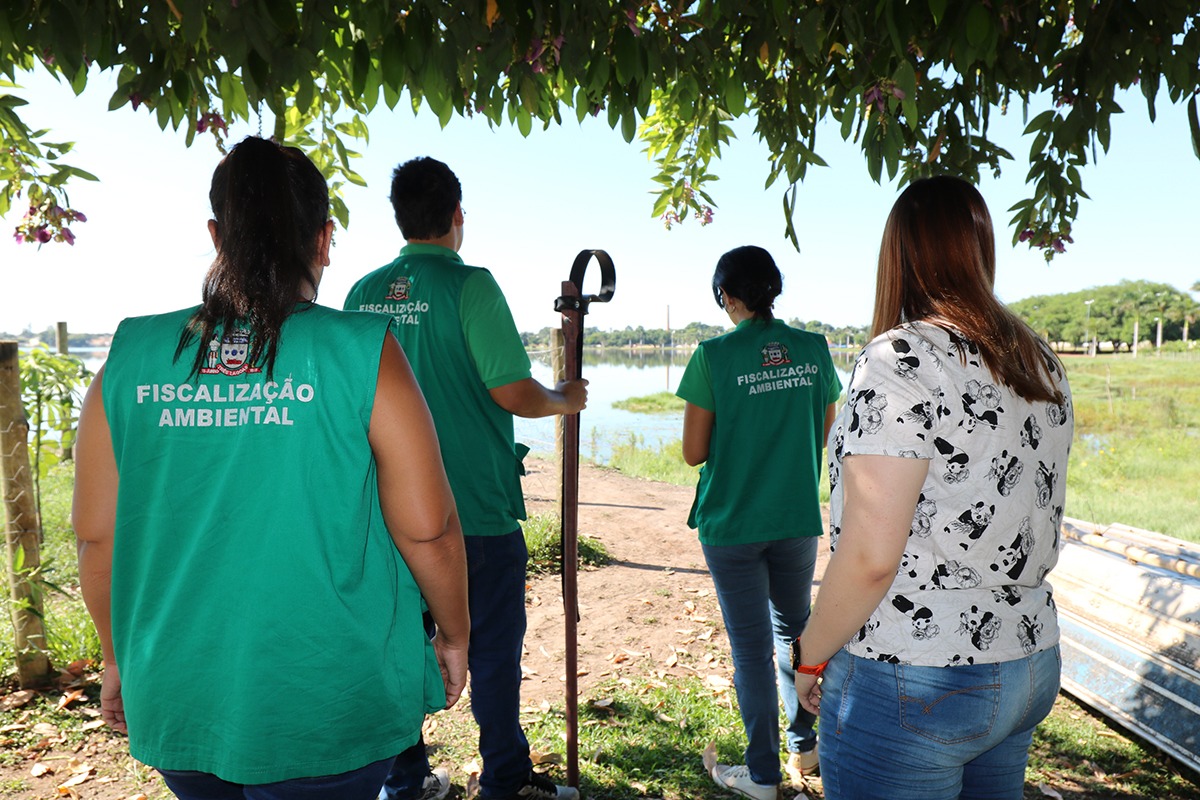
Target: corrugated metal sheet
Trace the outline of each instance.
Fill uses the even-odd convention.
[[[1065,545],[1057,568],[1050,576],[1062,628],[1063,688],[1135,735],[1145,739],[1193,769],[1200,771],[1200,547],[1163,535],[1118,525],[1101,526],[1070,519],[1064,521]]]

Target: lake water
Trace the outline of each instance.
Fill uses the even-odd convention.
[[[682,431],[682,412],[659,414],[634,413],[612,407],[614,403],[631,398],[663,392],[675,393],[692,350],[660,350],[640,351],[587,349],[584,354],[582,374],[589,382],[589,402],[580,419],[580,455],[605,464],[610,459],[613,445],[637,437],[647,446],[655,446],[680,438]],[[535,454],[548,455],[554,451],[554,418],[533,419],[515,418],[516,439],[530,447]],[[549,352],[531,352],[532,376],[547,386],[553,385],[551,362]],[[107,355],[107,349],[98,348],[94,350],[78,349],[72,353],[81,357],[93,374],[102,365]],[[855,353],[850,351],[834,351],[835,365],[845,386]]]
[[[613,444],[639,438],[646,446],[656,446],[682,437],[683,413],[643,414],[613,408],[614,402],[661,392],[675,392],[691,354],[690,350],[638,352],[588,349],[584,355],[582,376],[589,381],[589,401],[580,418],[580,454],[603,464],[610,459]],[[526,443],[536,454],[551,454],[554,447],[554,418],[533,420],[518,418],[515,423],[517,441]],[[552,373],[548,354],[533,353],[531,357],[533,361],[533,376],[546,385],[552,385]],[[834,351],[835,365],[843,384],[847,383],[855,352]]]

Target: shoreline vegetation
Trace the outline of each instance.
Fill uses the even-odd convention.
[[[1068,469],[1066,515],[1102,525],[1119,523],[1200,544],[1200,516],[1196,512],[1196,487],[1200,485],[1200,353],[1134,357],[1129,355],[1071,356],[1063,357],[1074,396],[1076,434]],[[686,485],[694,484],[697,472],[683,463],[680,440],[648,446],[641,437],[630,434],[612,442],[612,457],[607,465],[632,476]],[[666,392],[624,400],[614,406],[641,413],[680,413],[683,402]],[[828,500],[827,487],[821,500]]]

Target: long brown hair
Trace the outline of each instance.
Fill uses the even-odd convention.
[[[980,356],[994,377],[1027,401],[1063,402],[1054,375],[1063,368],[1046,344],[994,295],[995,249],[992,221],[983,198],[971,184],[956,177],[942,176],[914,181],[896,200],[884,229],[879,256],[872,339],[907,321],[947,322],[979,348]]]

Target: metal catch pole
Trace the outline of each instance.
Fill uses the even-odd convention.
[[[578,623],[579,619],[577,578],[578,570],[578,509],[580,419],[578,414],[566,416],[563,449],[562,511],[563,593],[565,624],[567,755],[567,781],[570,786],[579,788],[578,726]],[[562,282],[562,294],[555,302],[555,310],[562,314],[566,380],[577,380],[582,377],[583,333],[583,319],[591,302],[609,302],[615,289],[615,272],[611,258],[602,250],[583,250],[577,256],[572,266],[569,280]],[[587,266],[594,256],[601,268],[601,292],[597,295],[582,295],[583,281]]]

